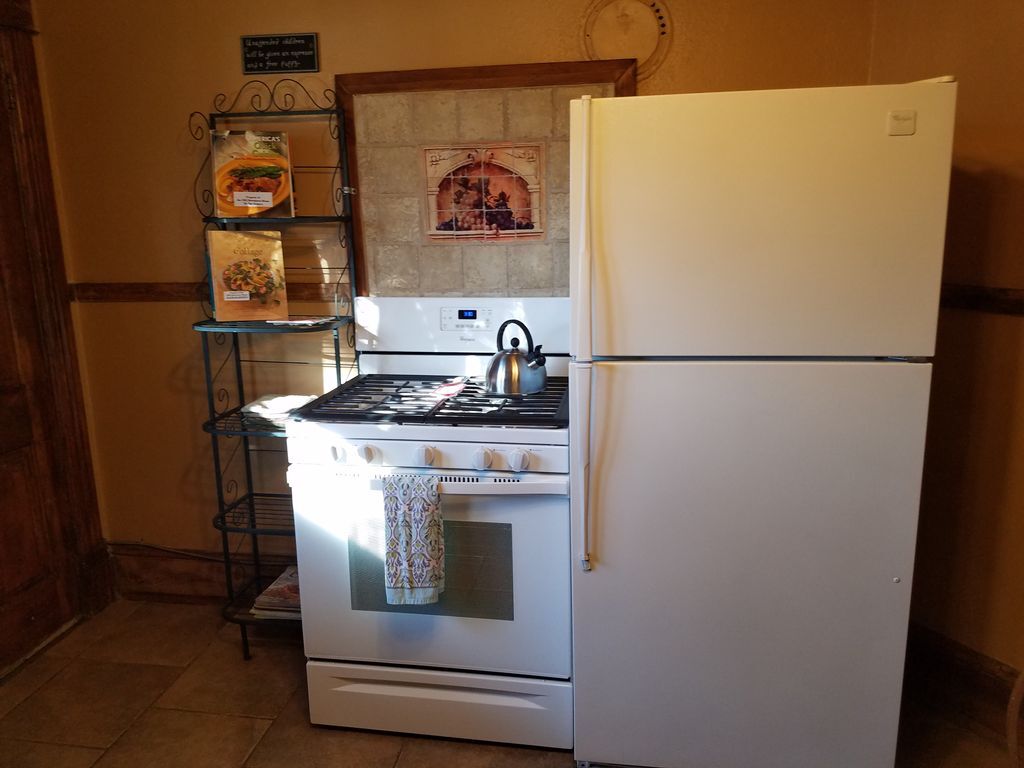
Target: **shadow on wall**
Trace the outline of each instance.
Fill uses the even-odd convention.
[[[1008,498],[1008,481],[1014,469],[1009,458],[1015,423],[1020,422],[1015,394],[1020,391],[1022,335],[1020,319],[950,308],[940,311],[924,468],[912,615],[916,621],[975,648],[977,639],[990,633],[999,586],[997,563],[1001,521],[1014,501]],[[992,173],[974,174],[957,167],[952,175],[945,275],[953,283],[962,275],[985,275],[991,225],[992,201],[1005,181]]]
[[[992,265],[986,264],[986,258],[991,252],[992,219],[997,199],[1005,189],[1007,181],[1002,175],[989,170],[974,172],[961,167],[954,167],[951,176],[943,277],[945,282],[977,284],[984,283],[983,277]]]

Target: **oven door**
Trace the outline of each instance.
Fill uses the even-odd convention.
[[[357,661],[493,672],[566,679],[570,677],[570,594],[568,481],[562,475],[453,472],[437,473],[445,532],[445,590],[436,604],[424,606],[388,605],[385,598],[383,500],[380,470],[353,471],[322,466],[293,465],[288,472],[293,492],[305,652],[310,659]]]

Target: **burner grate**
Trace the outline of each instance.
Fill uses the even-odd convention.
[[[388,422],[402,424],[420,424],[562,428],[568,425],[568,380],[564,377],[550,377],[544,392],[518,397],[488,395],[483,379],[437,376],[404,377],[381,374],[359,375],[301,409],[294,415],[301,420],[343,422]]]

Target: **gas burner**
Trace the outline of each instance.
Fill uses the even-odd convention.
[[[566,377],[549,377],[545,389],[539,393],[515,397],[488,394],[483,379],[474,378],[419,375],[412,377],[381,374],[369,374],[356,377],[297,411],[295,417],[300,420],[346,423],[381,422],[412,424],[564,428],[568,426],[568,381]]]

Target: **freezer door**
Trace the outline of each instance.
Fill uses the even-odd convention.
[[[929,356],[933,354],[947,204],[956,83],[920,83],[903,85],[698,94],[591,100],[588,130],[581,100],[572,104],[571,294],[578,307],[589,305],[592,333],[592,356]],[[590,338],[577,327],[573,339]]]
[[[926,363],[706,362],[594,363],[592,367],[588,537],[591,571],[573,570],[573,623],[576,759],[603,763],[681,768],[855,768],[893,766],[910,595],[930,371]],[[573,525],[574,551],[580,551],[580,520]]]

